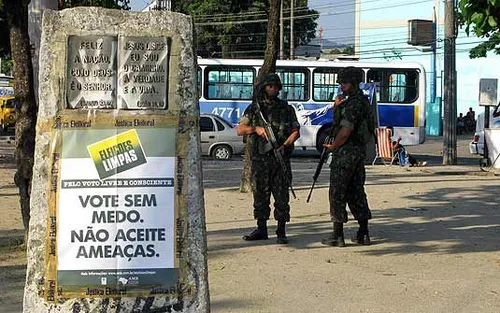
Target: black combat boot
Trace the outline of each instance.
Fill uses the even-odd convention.
[[[334,230],[332,234],[322,240],[321,243],[325,245],[332,246],[341,247],[345,247],[345,243],[343,231],[343,223],[335,222],[333,223],[334,227]]]
[[[258,219],[257,222],[257,228],[253,232],[248,235],[243,235],[243,239],[247,241],[266,240],[268,239],[267,220],[263,219]]]
[[[286,225],[286,221],[282,220],[279,220],[278,223],[276,232],[277,238],[277,243],[280,244],[286,244],[288,243],[288,239],[286,236],[286,229],[285,231]]]
[[[368,222],[367,218],[362,220],[358,220],[359,228],[358,232],[357,232],[356,236],[351,239],[354,243],[361,245],[370,245],[371,243],[368,230]]]

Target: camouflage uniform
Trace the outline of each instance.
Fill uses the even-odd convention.
[[[273,195],[274,201],[274,218],[279,221],[289,222],[290,218],[289,193],[289,187],[283,174],[280,166],[269,143],[255,133],[250,135],[248,139],[252,147],[252,186],[254,202],[254,217],[258,220],[265,220],[269,219],[270,213],[270,196]],[[276,98],[267,103],[263,101],[260,105],[261,110],[264,117],[270,124],[276,137],[277,143],[281,146],[288,138],[292,134],[292,130],[300,128],[294,109],[285,101]],[[264,126],[256,110],[255,104],[251,104],[246,110],[240,123],[246,124],[252,126]],[[290,156],[294,149],[294,145],[289,145],[283,152],[283,158],[287,166],[289,175],[290,183],[292,179],[290,164]]]
[[[352,94],[345,101],[334,108],[334,122],[332,128],[332,135],[334,138],[343,126],[352,130],[351,134],[348,138],[344,145],[333,151],[333,156],[331,165],[329,197],[330,201],[330,211],[333,222],[346,223],[348,219],[346,208],[346,204],[349,204],[349,208],[351,212],[356,220],[366,220],[371,219],[371,212],[368,206],[366,195],[364,190],[365,176],[365,169],[364,165],[365,157],[365,146],[368,141],[371,113],[368,100],[361,90],[358,90]]]

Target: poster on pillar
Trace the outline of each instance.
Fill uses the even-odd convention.
[[[57,288],[65,294],[76,294],[87,297],[104,297],[140,294],[151,294],[152,287],[159,286],[175,289],[179,279],[179,264],[176,251],[176,194],[174,189],[176,168],[176,128],[105,128],[93,127],[86,129],[63,129],[61,137],[60,177],[58,202],[56,214],[58,228],[57,233]]]

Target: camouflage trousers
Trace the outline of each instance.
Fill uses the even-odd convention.
[[[349,153],[340,155],[334,155],[331,164],[329,196],[330,206],[331,221],[345,223],[349,220],[346,208],[347,203],[351,212],[356,220],[371,219],[371,212],[369,208],[364,187],[366,177],[364,163],[365,158],[364,154]]]
[[[274,156],[270,156],[252,160],[252,187],[254,203],[254,219],[269,219],[271,210],[270,207],[270,198],[272,193],[274,200],[274,219],[290,222],[289,188],[281,168]],[[290,183],[292,179],[290,163],[288,159],[284,159],[288,169]]]

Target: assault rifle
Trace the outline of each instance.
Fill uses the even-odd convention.
[[[281,153],[278,149],[280,146],[277,141],[273,131],[271,125],[264,117],[260,108],[260,105],[258,101],[255,101],[256,112],[261,120],[267,136],[269,142],[271,146],[275,156],[281,168],[286,182],[290,188],[292,194],[294,199],[297,199],[289,177],[288,169]]]
[[[309,192],[306,202],[309,203],[314,188],[317,180],[322,170],[323,165],[325,162],[328,156],[329,152],[327,148],[325,147],[324,146],[320,156],[320,159],[315,172],[313,176],[313,183]],[[333,143],[333,138],[329,136],[325,139],[324,143],[329,144]]]
[[[329,152],[327,148],[323,147],[320,157],[320,159],[315,172],[313,176],[313,183],[309,192],[306,202],[309,203],[314,188],[317,180],[322,170],[323,165],[325,162],[328,156]],[[334,138],[328,135],[325,139],[324,143],[327,144],[331,144],[334,140]],[[348,96],[341,96],[341,101],[339,104],[347,100]]]

